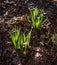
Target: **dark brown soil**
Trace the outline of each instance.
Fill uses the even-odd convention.
[[[0,65],[57,65],[57,48],[56,50],[55,45],[54,43],[54,48],[50,41],[49,45],[46,45],[46,43],[51,37],[54,32],[57,36],[57,0],[10,0],[10,1],[9,3],[5,2],[3,1],[5,0],[0,0]],[[15,50],[13,45],[12,44],[11,40],[10,39],[10,34],[9,36],[10,31],[14,28],[18,29],[19,28],[22,30],[20,31],[27,32],[29,31],[31,27],[27,21],[26,17],[29,15],[29,8],[31,7],[37,7],[41,9],[44,9],[45,13],[45,16],[48,17],[48,21],[43,23],[40,30],[39,31],[35,30],[32,31],[32,34],[30,42],[31,49],[28,54],[27,56],[26,54],[26,56],[19,53],[17,53],[19,52]],[[49,31],[49,33],[51,34],[47,35]]]

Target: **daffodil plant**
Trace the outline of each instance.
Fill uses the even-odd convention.
[[[30,10],[30,19],[28,20],[34,29],[40,29],[40,27],[43,21],[44,15],[43,14],[43,10],[40,11],[38,8],[33,8],[31,9]]]
[[[52,47],[54,47],[57,51],[57,38],[56,34],[52,34],[51,38],[47,41],[46,45],[49,45],[49,43],[52,43]]]
[[[31,36],[31,32],[30,30],[26,36],[26,34],[21,32],[20,29],[19,30],[15,30],[10,33],[10,37],[15,48],[16,49],[20,49],[20,51],[23,51],[21,52],[26,51],[29,49],[29,45]]]
[[[57,51],[57,38],[56,34],[53,34],[51,38],[52,44],[54,48],[54,44]]]

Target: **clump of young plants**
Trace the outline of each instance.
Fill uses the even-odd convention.
[[[46,44],[48,46],[51,42],[53,49],[54,47],[57,51],[57,39],[56,34],[52,34],[51,38],[48,40]]]
[[[43,22],[44,17],[43,12],[43,10],[40,11],[38,8],[31,8],[30,11],[30,17],[29,21],[32,27],[32,28],[36,29],[40,29],[40,27]]]
[[[56,34],[53,34],[51,38],[52,44],[54,48],[54,44],[57,51],[57,39]]]
[[[28,32],[28,34],[23,33],[19,30],[21,29],[17,30],[15,30],[10,33],[10,37],[15,48],[15,49],[19,49],[21,52],[28,51],[29,47],[30,40],[31,36],[31,31]]]

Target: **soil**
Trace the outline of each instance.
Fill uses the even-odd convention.
[[[57,36],[57,0],[10,0],[9,2],[3,1],[5,0],[0,0],[0,65],[57,65],[57,49],[55,48],[56,46],[55,42],[54,44],[54,48],[53,46],[50,41],[49,45],[46,45],[46,44],[51,37],[54,32]],[[14,28],[18,29],[19,28],[22,30],[20,31],[27,32],[29,31],[31,27],[28,22],[26,18],[27,18],[28,15],[29,17],[29,11],[30,7],[38,7],[40,9],[44,9],[44,12],[46,13],[44,13],[47,18],[48,16],[48,21],[44,22],[41,26],[41,29],[39,31],[35,30],[32,31],[32,37],[31,35],[30,45],[31,47],[29,53],[27,55],[23,55],[19,53],[19,52],[15,50],[13,45],[12,44],[9,33],[10,33],[10,31]]]

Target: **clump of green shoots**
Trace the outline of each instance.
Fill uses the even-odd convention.
[[[49,43],[52,43],[52,47],[56,49],[57,49],[57,39],[56,34],[53,33],[51,37],[46,44],[47,45],[49,45]]]
[[[51,38],[52,44],[54,48],[54,44],[56,49],[57,49],[57,39],[56,34],[53,34]]]
[[[40,29],[41,24],[43,23],[44,15],[43,14],[43,10],[40,11],[38,8],[33,8],[31,9],[30,10],[30,20],[29,21],[32,26],[32,28],[36,29]]]
[[[21,32],[20,29],[18,30],[14,30],[14,31],[10,33],[10,37],[15,48],[15,49],[19,49],[21,52],[26,51],[28,51],[29,47],[30,40],[31,36],[31,32],[30,30],[26,36],[26,34]]]

